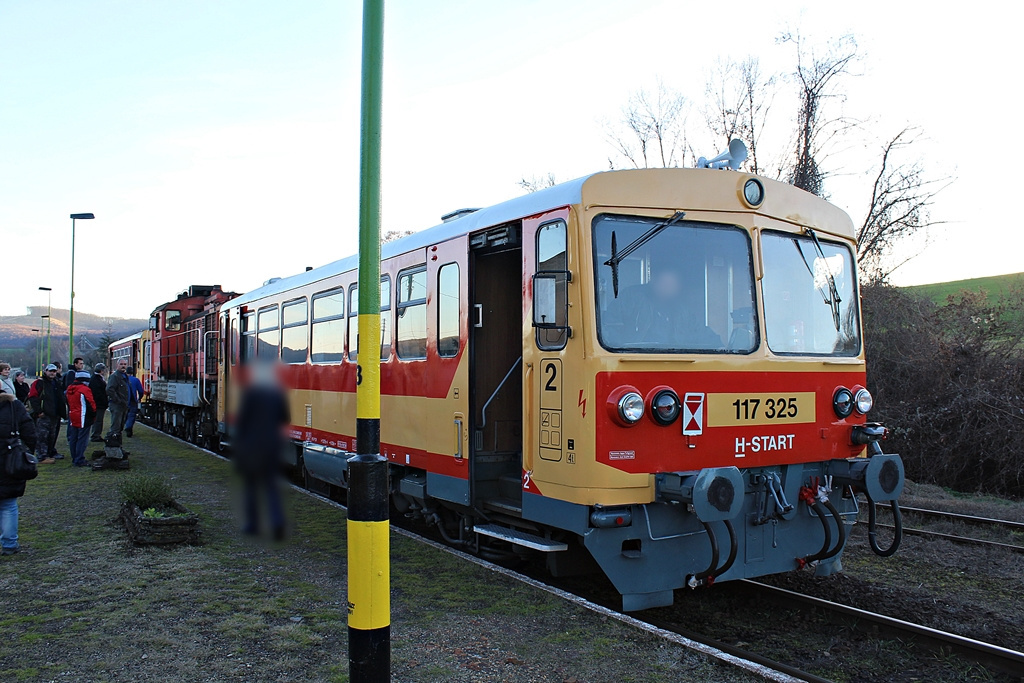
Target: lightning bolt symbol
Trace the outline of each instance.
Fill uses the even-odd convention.
[[[584,395],[584,390],[581,389],[579,392],[579,399],[578,406],[582,407],[582,417],[586,417],[586,406],[587,400]]]

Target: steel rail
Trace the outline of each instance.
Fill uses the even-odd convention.
[[[886,629],[910,636],[933,646],[949,648],[967,656],[974,661],[1019,676],[1024,675],[1024,653],[981,641],[876,613],[810,596],[743,578],[740,582],[763,592],[771,593],[772,597],[787,604],[799,603],[868,622]]]
[[[939,538],[957,543],[979,545],[994,547],[1009,550],[1013,552],[1024,553],[1024,546],[1021,546],[993,541],[960,536],[932,531],[903,527],[902,531],[905,534],[934,538]],[[882,528],[893,529],[893,525],[877,524]]]
[[[923,516],[947,518],[974,524],[985,524],[1001,526],[1011,529],[1024,531],[1024,522],[1020,522],[975,516],[952,512],[927,509],[922,508],[908,507],[901,505],[899,509],[903,512],[917,514]],[[880,504],[876,504],[877,507],[884,507]],[[887,506],[882,509],[888,509]]]

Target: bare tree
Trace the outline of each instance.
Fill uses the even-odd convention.
[[[763,170],[758,161],[758,146],[774,97],[777,79],[774,75],[766,78],[761,73],[759,60],[751,55],[739,63],[731,59],[717,60],[706,80],[704,115],[708,128],[714,137],[721,141],[723,149],[733,139],[742,139],[746,144],[749,152],[748,163],[751,172],[761,174]]]
[[[553,186],[557,184],[557,180],[554,173],[549,172],[545,177],[530,176],[529,178],[523,176],[517,183],[518,186],[530,193]]]
[[[606,135],[616,152],[635,168],[647,168],[652,166],[673,167],[683,164],[686,147],[685,121],[686,117],[687,99],[679,92],[669,88],[659,81],[653,92],[641,89],[631,95],[622,113],[622,119],[614,125],[606,125]],[[609,165],[614,168],[615,162],[609,158]]]
[[[849,127],[849,122],[840,114],[827,115],[823,110],[824,104],[832,98],[842,97],[837,89],[839,78],[850,73],[849,69],[858,56],[856,43],[852,35],[846,35],[832,41],[822,56],[806,46],[799,33],[783,33],[778,42],[794,44],[797,62],[793,76],[798,88],[799,103],[792,161],[785,175],[791,184],[823,197],[825,174],[820,165],[828,143]]]
[[[918,234],[931,226],[942,223],[931,219],[930,208],[937,194],[951,183],[950,177],[928,178],[919,161],[900,162],[900,157],[919,137],[919,131],[909,127],[903,129],[883,145],[881,160],[873,182],[867,215],[857,232],[857,259],[869,279],[883,280],[916,254],[895,263],[889,260],[895,244]]]

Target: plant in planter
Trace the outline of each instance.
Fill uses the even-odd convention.
[[[157,544],[196,543],[199,539],[198,516],[175,501],[172,487],[165,479],[157,475],[133,475],[122,481],[118,487],[122,502],[119,518],[123,521],[132,542],[138,545]]]

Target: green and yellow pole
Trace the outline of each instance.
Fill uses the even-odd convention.
[[[361,120],[358,327],[360,340],[357,355],[356,455],[348,460],[349,478],[347,536],[348,540],[348,619],[350,680],[354,683],[390,682],[389,507],[388,463],[380,454],[380,350],[376,340],[380,340],[380,184],[383,31],[383,0],[363,0],[362,97]]]

